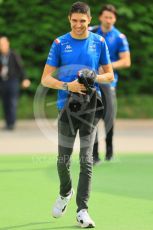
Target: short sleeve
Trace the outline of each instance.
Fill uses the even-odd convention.
[[[100,65],[106,65],[111,63],[110,58],[110,56],[108,48],[106,43],[104,39],[104,38],[101,37],[101,52],[100,61]]]
[[[53,66],[58,67],[60,64],[60,42],[57,38],[56,41],[55,39],[50,49],[48,57],[46,63],[47,64],[51,66]]]
[[[118,51],[120,52],[124,52],[129,51],[129,46],[126,36],[124,34],[120,34],[118,40]]]

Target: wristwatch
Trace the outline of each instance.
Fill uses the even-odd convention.
[[[64,82],[62,86],[62,89],[66,91],[67,89],[68,91],[68,86],[67,82]]]

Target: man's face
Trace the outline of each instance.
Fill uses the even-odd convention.
[[[99,17],[99,21],[100,19],[101,24],[106,30],[110,30],[113,25],[114,25],[116,21],[116,17],[115,14],[109,11],[103,11],[103,12]]]
[[[0,38],[0,52],[3,54],[8,54],[10,48],[8,39],[4,37],[2,38]]]
[[[88,29],[88,25],[90,24],[91,18],[92,17],[90,17],[86,14],[77,13],[73,13],[70,17],[69,15],[69,19],[71,26],[72,32],[77,36],[81,36],[85,34]]]

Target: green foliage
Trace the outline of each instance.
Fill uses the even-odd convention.
[[[69,0],[64,2],[61,0],[25,0],[27,1],[19,0],[7,0],[3,1],[0,1],[0,35],[6,35],[10,38],[12,47],[23,57],[27,74],[32,80],[32,84],[30,91],[34,93],[39,83],[43,69],[52,41],[58,36],[65,33],[70,30],[67,16],[70,6],[75,1]],[[127,35],[130,45],[132,61],[132,66],[129,70],[120,71],[120,80],[118,90],[118,94],[140,94],[142,93],[153,94],[152,85],[153,87],[153,70],[152,66],[153,48],[152,42],[153,32],[152,28],[153,26],[153,2],[150,0],[146,0],[145,3],[141,0],[134,1],[126,0],[123,1],[119,0],[113,0],[107,1],[107,0],[103,3],[112,3],[118,8],[118,20],[116,25],[121,31]],[[98,14],[102,4],[100,0],[88,0],[87,2],[91,7],[92,14],[93,18],[92,23],[93,25],[98,23]]]
[[[153,118],[153,110],[152,101],[152,97],[145,95],[140,95],[134,96],[136,95],[131,95],[127,96],[124,96],[118,97],[117,116],[117,118],[121,118],[136,119],[140,119],[149,118],[149,119]]]
[[[134,118],[140,119],[153,118],[153,114],[152,97],[145,95],[132,95],[127,96],[118,96],[117,111],[117,118],[125,118],[136,119]],[[34,117],[34,98],[31,96],[27,96],[29,95],[22,94],[19,100],[17,113],[17,117],[20,119],[33,119]],[[45,117],[49,119],[52,118],[57,118],[58,114],[55,101],[56,101],[56,95],[52,95],[48,93],[44,103],[44,109]],[[0,120],[3,119],[2,109],[2,105],[0,100]],[[42,114],[37,114],[37,117],[42,118]],[[41,100],[40,103],[41,105]]]

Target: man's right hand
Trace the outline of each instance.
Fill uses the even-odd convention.
[[[81,91],[86,91],[86,89],[84,85],[79,83],[78,80],[73,80],[75,81],[70,82],[66,85],[68,85],[68,91],[74,92],[75,93],[79,93],[84,95],[87,93]]]

